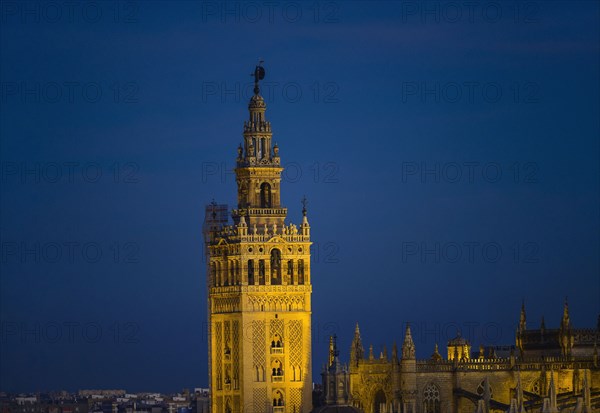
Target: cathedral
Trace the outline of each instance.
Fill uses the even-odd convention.
[[[552,413],[556,412],[583,413],[600,412],[600,374],[597,345],[600,334],[600,324],[594,329],[572,328],[566,301],[559,328],[546,328],[543,319],[539,329],[527,329],[526,312],[523,304],[514,344],[501,347],[481,347],[474,352],[468,340],[459,336],[448,342],[444,358],[436,344],[429,359],[417,360],[410,327],[406,328],[401,349],[394,344],[390,356],[384,351],[376,356],[371,345],[366,355],[358,324],[355,329],[347,365],[340,362],[336,336],[330,338],[328,361],[322,372],[322,391],[313,391],[311,348],[311,311],[310,230],[305,201],[300,224],[286,223],[287,210],[281,203],[281,164],[278,146],[272,142],[271,123],[265,119],[266,105],[258,87],[266,72],[259,64],[255,69],[254,93],[249,102],[249,119],[243,123],[243,143],[238,148],[235,172],[237,185],[237,207],[230,211],[227,205],[214,203],[207,206],[204,224],[205,250],[207,265],[208,362],[210,394],[210,412],[215,413],[422,413]]]
[[[597,342],[600,337],[600,318],[596,328],[584,329],[573,328],[570,321],[568,302],[565,303],[559,328],[546,328],[543,318],[539,329],[527,329],[525,305],[522,306],[514,345],[493,347],[480,346],[478,351],[472,351],[469,341],[459,336],[447,342],[447,357],[442,356],[436,344],[430,358],[417,361],[410,326],[407,326],[400,352],[394,344],[390,358],[384,350],[376,358],[371,345],[366,356],[358,324],[355,330],[349,354],[349,365],[341,365],[335,336],[331,338],[328,363],[323,370],[323,407],[317,408],[315,412],[414,413],[554,413],[558,412],[577,413],[600,412],[600,370],[598,362]]]

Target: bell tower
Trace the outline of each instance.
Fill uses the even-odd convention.
[[[264,68],[260,65],[256,67],[254,75],[255,79],[254,94],[251,98],[248,106],[249,112],[249,119],[244,122],[243,144],[238,147],[237,166],[235,170],[238,188],[238,209],[233,212],[234,222],[238,223],[240,215],[245,215],[247,223],[251,228],[275,224],[280,228],[283,224],[288,210],[281,206],[280,188],[282,168],[280,164],[279,149],[277,145],[272,145],[272,137],[271,124],[265,118],[266,106],[263,98],[260,94],[259,81],[263,79],[265,74]]]
[[[285,223],[287,209],[281,206],[281,167],[278,146],[272,144],[271,124],[265,118],[266,105],[260,93],[259,83],[265,76],[264,68],[259,63],[254,72],[255,84],[254,93],[249,102],[249,119],[244,122],[243,143],[239,146],[235,171],[237,183],[237,208],[232,211],[233,225],[207,215],[205,237],[208,268],[207,273],[209,341],[209,379],[212,413],[245,413],[250,412],[299,413],[312,411],[311,318],[310,230],[304,201],[302,222],[299,226]]]

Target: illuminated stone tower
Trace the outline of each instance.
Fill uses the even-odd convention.
[[[232,211],[233,225],[224,224],[208,206],[205,224],[205,235],[208,267],[209,377],[211,392],[211,408],[213,413],[264,412],[308,413],[312,408],[310,231],[304,203],[302,223],[298,226],[284,223],[288,210],[281,205],[281,166],[278,146],[272,144],[271,124],[265,118],[266,106],[259,89],[259,82],[264,76],[264,70],[260,65],[255,68],[255,81],[254,94],[249,101],[249,120],[244,122],[243,143],[238,149],[236,173],[238,191],[237,208]]]

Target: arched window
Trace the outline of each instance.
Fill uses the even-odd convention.
[[[281,391],[278,390],[274,393],[273,398],[273,406],[284,406],[284,402],[283,395]]]
[[[294,277],[293,264],[293,260],[288,260],[287,265],[287,275],[288,277],[287,282],[289,285],[293,285],[294,283]]]
[[[282,285],[281,266],[281,253],[279,249],[273,249],[271,252],[271,258],[270,262],[271,270],[271,285]]]
[[[213,261],[210,265],[210,274],[212,286],[214,287],[217,285],[216,274],[216,266],[214,262]]]
[[[279,334],[275,334],[272,338],[271,343],[271,353],[276,354],[282,354],[283,352],[283,342],[282,338]]]
[[[259,272],[258,276],[259,280],[259,285],[265,285],[265,262],[262,258],[260,261],[259,259]]]
[[[271,200],[271,185],[265,182],[261,184],[260,189],[260,207],[263,208],[271,208],[272,203]]]
[[[303,285],[304,283],[304,261],[305,260],[301,259],[299,260],[298,261],[298,284]]]
[[[373,400],[373,411],[376,413],[385,413],[386,411],[386,400],[385,393],[381,389],[377,391]]]
[[[226,285],[233,285],[234,269],[233,265],[234,265],[233,261],[229,260],[231,261],[228,261],[228,272],[227,276]]]
[[[300,366],[295,366],[294,369],[294,381],[301,381],[302,379],[302,371]]]
[[[423,413],[441,413],[439,388],[435,385],[433,383],[429,383],[425,388],[423,394]]]
[[[221,279],[222,275],[221,270],[221,263],[217,261],[216,264],[216,273],[215,282],[215,286],[221,286]]]
[[[277,360],[274,360],[271,364],[272,374],[272,378],[278,378],[283,377],[283,372],[282,365],[281,361]]]
[[[255,284],[254,275],[254,260],[250,259],[249,261],[248,259],[248,283],[249,285],[253,285]]]

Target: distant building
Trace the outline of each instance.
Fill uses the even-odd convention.
[[[99,398],[106,397],[104,398],[113,397],[124,396],[127,391],[118,389],[111,390],[103,389],[105,390],[97,389],[87,389],[83,390],[79,390],[78,395],[81,397],[94,397]]]
[[[89,413],[88,401],[86,399],[70,397],[52,398],[45,395],[31,396],[3,397],[0,401],[0,413]]]

